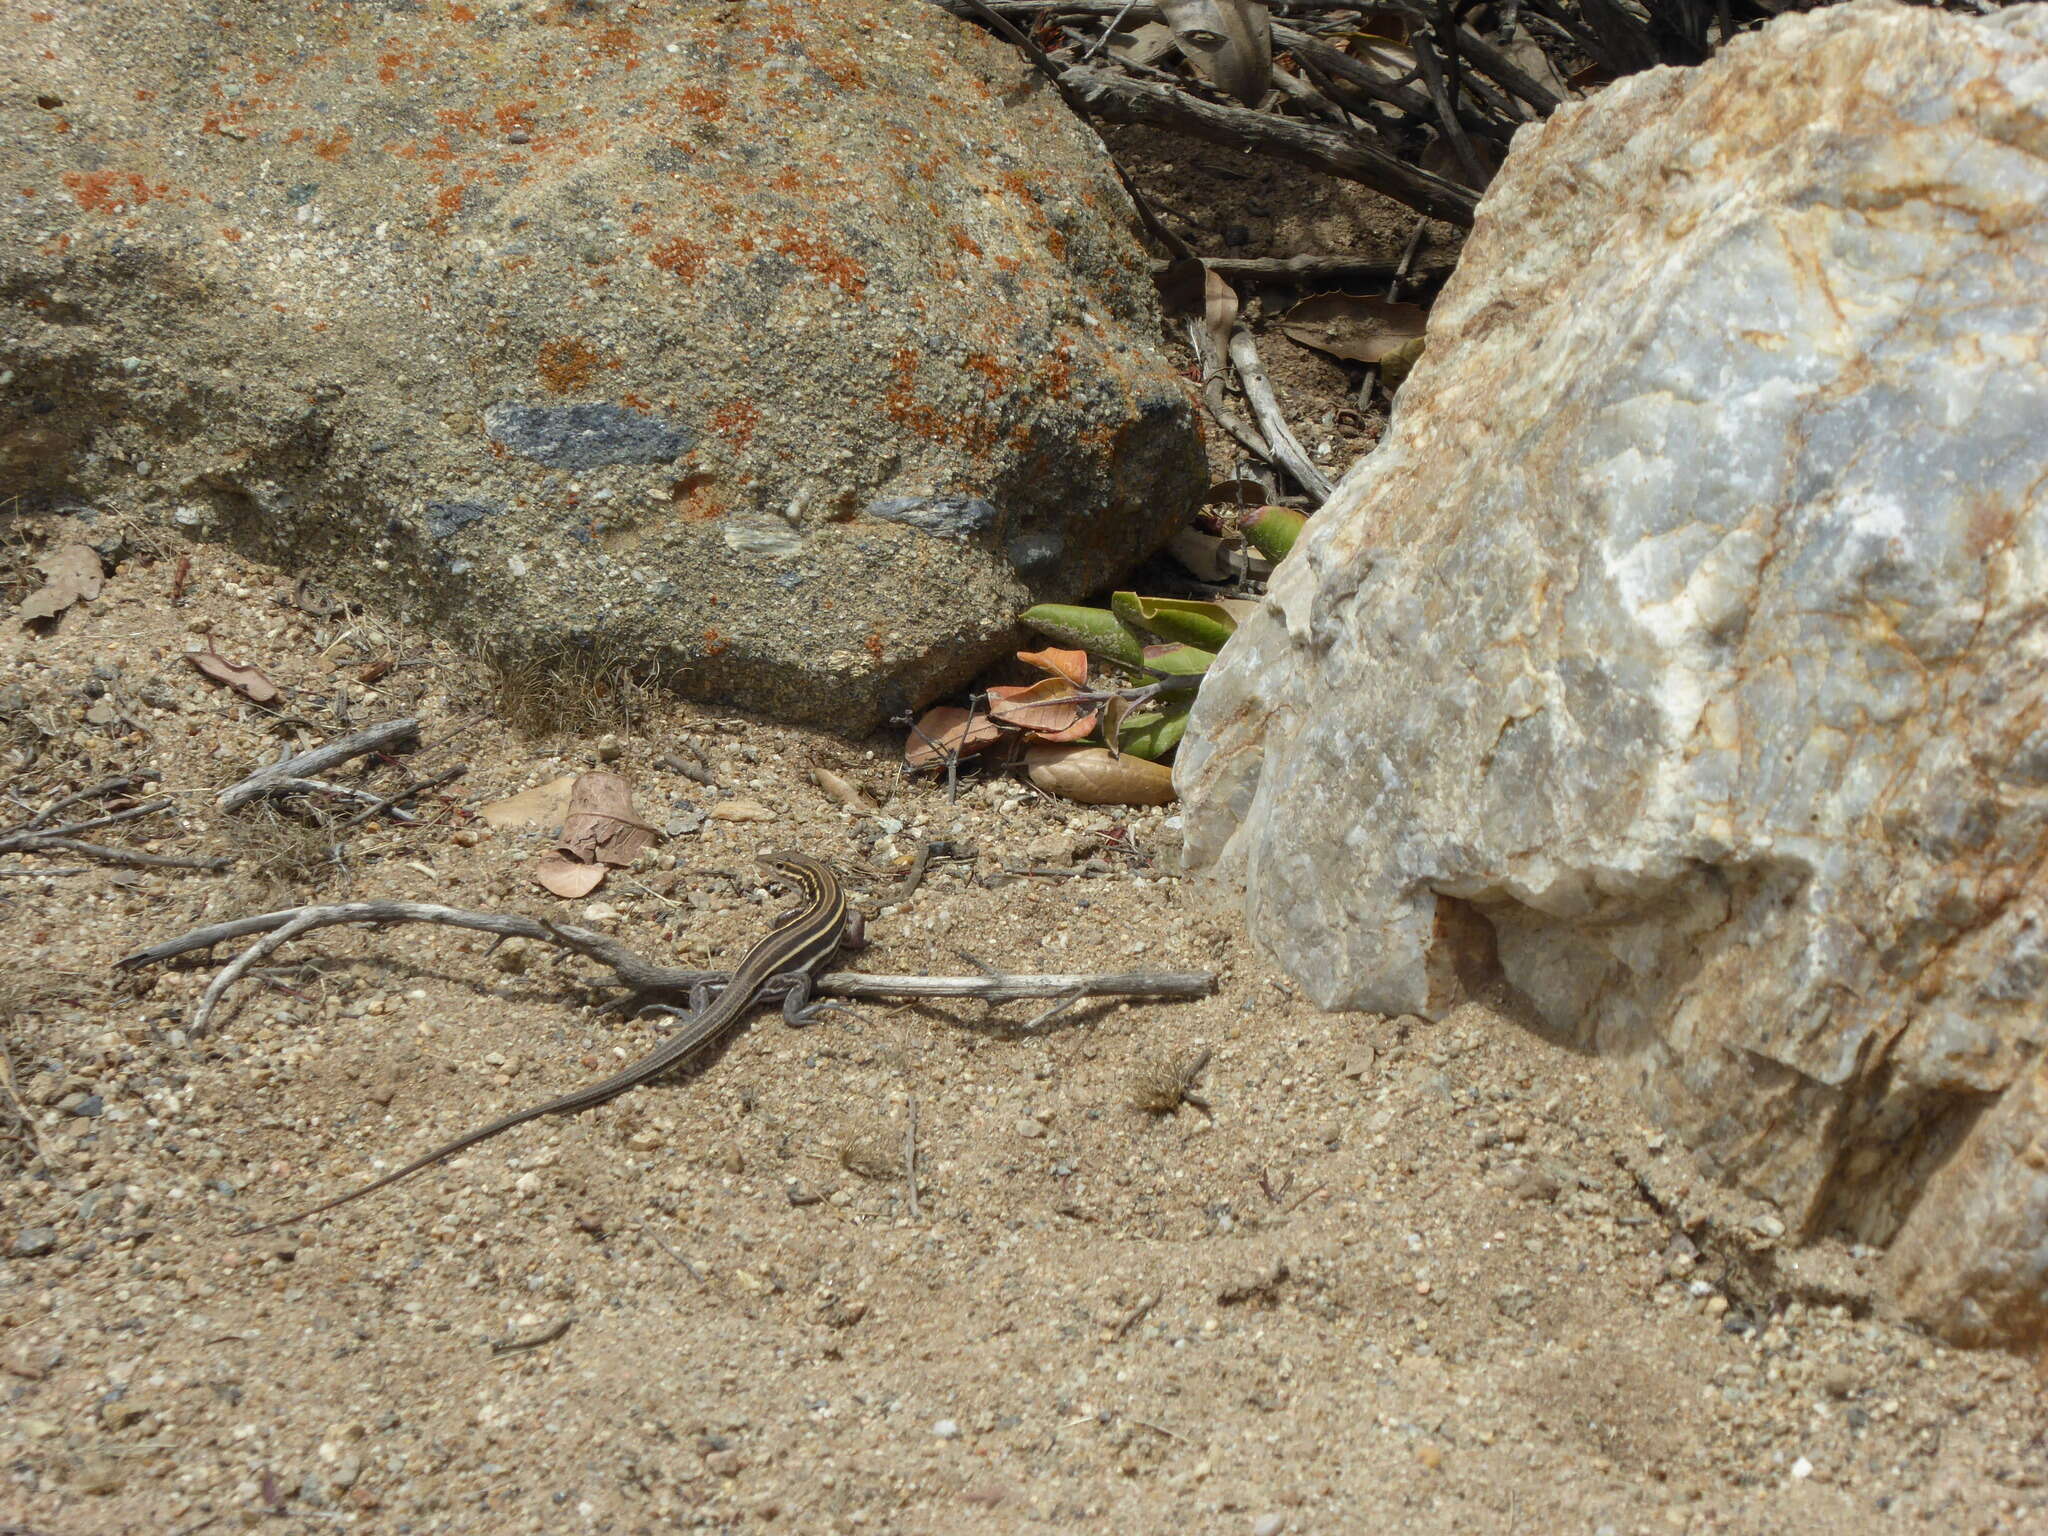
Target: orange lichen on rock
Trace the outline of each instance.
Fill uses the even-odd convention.
[[[711,418],[711,429],[743,451],[750,443],[762,419],[760,410],[748,400],[735,400],[721,407]]]
[[[862,297],[866,288],[866,269],[857,261],[835,251],[824,239],[787,226],[778,231],[775,249],[806,270],[833,284],[852,297]]]
[[[106,171],[68,172],[61,178],[81,209],[89,212],[106,213],[124,212],[147,204],[153,198],[149,186],[139,174]]]
[[[685,283],[693,283],[702,276],[707,267],[710,251],[702,244],[679,236],[653,248],[648,254],[648,260],[659,268],[670,273]]]
[[[541,348],[536,370],[543,384],[554,393],[567,394],[586,387],[592,374],[603,362],[601,356],[578,337],[562,337],[548,342]]]
[[[724,117],[727,109],[727,100],[724,95],[701,86],[687,86],[676,89],[673,93],[674,102],[686,113],[716,122]]]
[[[989,381],[989,393],[992,398],[1010,388],[1016,377],[1016,370],[1003,364],[991,354],[979,352],[967,354],[962,365],[968,369],[981,374]]]

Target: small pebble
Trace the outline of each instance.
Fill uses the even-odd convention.
[[[1018,1120],[1015,1132],[1021,1137],[1029,1139],[1043,1138],[1046,1133],[1045,1126],[1033,1118],[1025,1117]]]
[[[1259,1516],[1253,1521],[1251,1529],[1254,1536],[1279,1536],[1285,1525],[1285,1517],[1277,1513],[1267,1513]]]
[[[956,1439],[960,1436],[960,1428],[957,1422],[951,1419],[942,1419],[935,1422],[932,1427],[932,1432],[937,1438],[949,1440]]]
[[[58,1239],[56,1230],[52,1227],[32,1227],[22,1229],[16,1236],[10,1248],[10,1256],[16,1258],[28,1258],[44,1256],[56,1249]]]

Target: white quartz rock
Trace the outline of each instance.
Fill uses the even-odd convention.
[[[1242,889],[1250,929],[1322,1005],[1401,1012],[1441,1009],[1476,936],[1557,1032],[1626,1064],[1650,1112],[1738,1182],[1779,1202],[1795,1230],[1890,1244],[1893,1293],[1905,1309],[1960,1341],[2048,1337],[2048,488],[2048,7],[2029,4],[1980,20],[1862,0],[1772,24],[1696,70],[1650,70],[1523,132],[1489,194],[1386,442],[1347,477],[1208,676],[1180,762],[1189,865]]]

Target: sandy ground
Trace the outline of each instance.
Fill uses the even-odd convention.
[[[1475,1002],[1440,1023],[1315,1013],[1173,871],[1174,828],[1162,813],[1077,809],[1003,778],[944,789],[901,779],[890,739],[850,744],[660,700],[597,699],[576,734],[522,737],[502,717],[533,700],[377,614],[304,612],[289,580],[213,550],[136,537],[99,597],[38,635],[9,620],[0,647],[8,817],[111,774],[158,773],[175,810],[87,834],[164,854],[239,856],[228,874],[111,867],[60,852],[0,856],[5,1038],[28,1127],[0,1107],[0,1521],[41,1536],[216,1530],[470,1532],[1127,1530],[1253,1532],[2048,1530],[2041,1392],[2024,1363],[1954,1352],[1869,1314],[1857,1252],[1781,1253],[1768,1210],[1722,1197],[1633,1116],[1610,1075]],[[298,902],[386,896],[567,917],[683,964],[743,950],[778,909],[751,857],[789,843],[833,859],[857,890],[886,895],[924,837],[957,847],[907,903],[874,911],[867,971],[1062,970],[1213,969],[1218,990],[1202,1002],[1093,1004],[1031,1028],[1038,1004],[870,1005],[799,1033],[764,1015],[696,1071],[576,1118],[543,1120],[333,1214],[262,1237],[237,1234],[503,1112],[583,1083],[650,1047],[657,1026],[597,1013],[605,973],[588,962],[425,926],[312,933],[233,994],[207,1037],[186,1035],[208,963],[117,975],[114,958],[207,921]],[[420,753],[329,777],[383,791],[460,762],[467,776],[426,798],[418,824],[356,829],[339,866],[310,867],[287,825],[213,811],[210,792],[278,753],[405,713],[423,720]],[[545,838],[480,828],[473,807],[600,760],[630,778],[643,816],[677,833],[584,902],[557,902],[525,877]],[[180,659],[207,640],[289,690],[281,713],[254,708]],[[881,809],[843,810],[811,782],[814,762],[866,781]],[[8,598],[61,524],[14,522]],[[1206,1051],[1191,1106],[1147,1112]],[[717,788],[660,765],[700,748]],[[913,1112],[919,1177],[913,1214],[902,1152]],[[718,819],[744,799],[773,821]]]

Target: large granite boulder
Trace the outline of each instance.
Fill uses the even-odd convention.
[[[1099,587],[1165,538],[1204,479],[1188,392],[1157,350],[1158,317],[1130,206],[1099,143],[999,45],[923,0],[794,4],[169,6],[107,0],[13,12],[0,109],[10,171],[0,191],[0,494],[147,511],[391,603],[503,654],[645,656],[687,690],[856,729],[964,677],[1001,650],[1019,607]]]
[[[2040,1340],[2048,1327],[2048,621],[2048,222],[2048,6],[2023,6],[1982,19],[1862,2],[1774,23],[1699,70],[1642,73],[1522,134],[1485,203],[1385,445],[1354,469],[1208,677],[1180,760],[1190,863],[1243,888],[1251,929],[1323,1005],[1396,1011],[1440,1008],[1474,916],[1484,919],[1505,974],[1567,1039],[1630,1064],[1646,1106],[1735,1180],[1781,1203],[1797,1230],[1890,1244],[1894,1297],[1956,1340]]]

